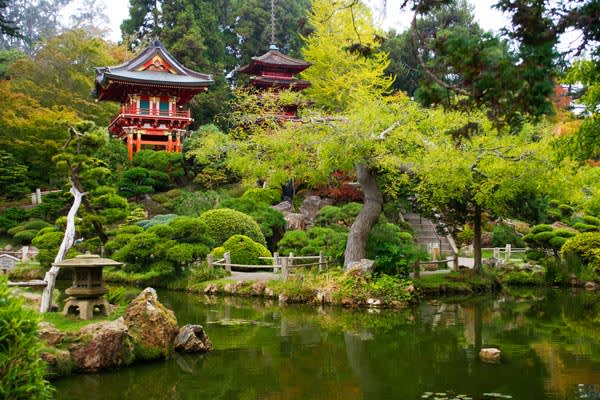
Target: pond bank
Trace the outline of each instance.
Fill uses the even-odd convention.
[[[39,337],[45,344],[40,357],[48,363],[48,376],[53,379],[73,372],[88,373],[108,369],[115,369],[130,365],[137,361],[143,361],[165,359],[171,356],[175,350],[183,352],[204,352],[212,349],[212,345],[208,337],[200,325],[186,325],[180,328],[173,310],[168,309],[159,301],[154,289],[146,288],[123,309],[113,311],[111,319],[102,321],[73,321],[72,318],[54,314],[48,319],[57,323],[62,329],[58,329],[56,325],[46,320],[39,324]],[[45,313],[42,318],[48,317]]]

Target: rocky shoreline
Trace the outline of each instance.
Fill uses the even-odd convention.
[[[201,325],[187,325],[179,327],[174,313],[159,302],[156,292],[153,288],[146,288],[126,307],[124,315],[113,321],[105,321],[89,324],[75,332],[62,332],[49,322],[41,322],[39,326],[40,339],[46,344],[40,356],[48,363],[48,377],[54,378],[74,373],[88,373],[123,367],[138,361],[154,360],[168,358],[175,352],[204,352],[212,350],[212,344]]]

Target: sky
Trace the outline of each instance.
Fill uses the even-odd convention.
[[[407,28],[410,23],[411,13],[400,13],[400,5],[403,0],[387,0],[387,6],[384,11],[383,6],[384,0],[366,0],[373,10],[373,13],[377,23],[386,30],[390,28],[394,28],[398,31],[402,31]],[[498,0],[473,0],[469,1],[474,5],[474,11],[475,17],[481,26],[485,29],[497,31],[509,23],[507,19],[499,10],[492,9],[492,5]],[[123,20],[128,17],[129,0],[102,0],[106,6],[106,12],[110,21],[108,39],[117,42],[121,40],[120,25]],[[64,10],[63,14],[66,18],[78,8],[79,0],[76,0]],[[281,1],[295,1],[293,0],[278,0]]]

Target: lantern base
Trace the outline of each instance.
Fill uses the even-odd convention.
[[[82,299],[82,298],[69,297],[65,302],[65,305],[63,311],[63,315],[68,315],[72,311],[79,314],[80,319],[84,320],[88,320],[93,319],[93,313],[94,307],[98,307],[104,315],[109,315],[110,311],[110,305],[106,299],[104,298]]]

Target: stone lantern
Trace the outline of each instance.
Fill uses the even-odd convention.
[[[105,266],[120,266],[123,264],[118,262],[92,254],[87,253],[52,265],[61,268],[69,268],[73,269],[73,282],[71,287],[67,288],[65,292],[71,297],[66,298],[63,314],[66,315],[70,312],[78,310],[80,318],[86,320],[92,319],[94,307],[99,307],[104,314],[108,315],[110,306],[104,295],[109,291],[104,285],[102,277],[102,268]]]

